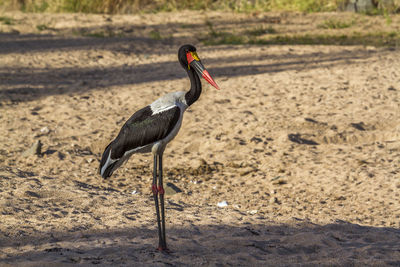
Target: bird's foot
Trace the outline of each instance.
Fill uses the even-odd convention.
[[[158,251],[164,253],[169,254],[172,252],[165,246],[159,246],[157,249]]]

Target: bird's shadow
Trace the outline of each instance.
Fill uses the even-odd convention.
[[[245,224],[241,226],[233,226],[221,224],[203,225],[187,227],[173,227],[167,231],[169,246],[172,252],[168,254],[158,253],[155,248],[157,235],[155,227],[149,228],[132,228],[126,229],[44,233],[20,237],[1,237],[0,242],[1,262],[12,265],[17,264],[78,264],[129,265],[133,264],[166,265],[213,265],[222,264],[235,266],[240,265],[261,265],[276,266],[296,264],[314,264],[318,262],[322,264],[343,266],[350,265],[369,264],[398,265],[400,262],[398,246],[400,242],[400,230],[395,228],[385,228],[366,226],[362,226],[341,221],[325,225],[317,225],[298,219],[298,224],[293,226],[268,224],[262,225]]]

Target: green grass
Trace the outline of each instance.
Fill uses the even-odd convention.
[[[149,33],[149,37],[154,40],[161,40],[162,38],[162,37],[159,31],[155,30],[153,30]]]
[[[49,27],[48,26],[44,24],[41,24],[36,26],[37,30],[41,31],[49,29]]]
[[[85,34],[85,36],[89,37],[102,38],[108,37],[108,36],[105,32],[101,31],[97,32],[93,32]]]
[[[325,20],[322,24],[318,25],[318,28],[327,29],[341,29],[348,28],[355,24],[355,21],[351,21],[349,22],[337,20],[331,19],[327,19],[329,20]]]
[[[389,15],[388,12],[384,12],[383,16],[385,17],[386,23],[387,25],[391,25],[392,23],[392,19]]]
[[[14,24],[14,20],[11,18],[4,16],[0,16],[0,22],[1,22],[6,25],[12,25]]]

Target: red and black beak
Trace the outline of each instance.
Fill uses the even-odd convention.
[[[220,89],[209,73],[205,68],[198,57],[196,52],[187,52],[187,54],[188,68],[193,67],[199,76],[202,76],[206,81],[217,89],[219,90]]]

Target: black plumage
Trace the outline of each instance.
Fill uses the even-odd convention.
[[[125,153],[134,149],[143,148],[142,152],[150,152],[151,148],[150,145],[167,137],[173,129],[181,116],[181,111],[179,107],[175,106],[165,111],[154,114],[149,106],[146,106],[133,114],[122,127],[118,135],[106,148],[102,156],[99,172],[100,171],[108,159],[111,149],[111,160],[118,160],[108,166],[102,175],[104,178],[108,178],[114,169],[124,163],[118,161],[124,161],[128,158],[123,158]]]

